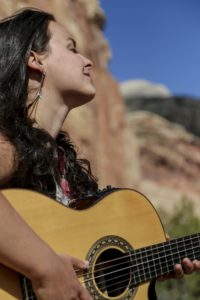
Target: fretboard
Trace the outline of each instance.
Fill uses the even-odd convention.
[[[161,243],[135,250],[131,256],[131,260],[132,268],[134,276],[133,280],[136,286],[144,282],[149,281],[153,279],[161,276],[174,270],[174,264],[181,263],[182,259],[186,257],[192,260],[196,259],[200,259],[200,235],[199,233],[172,240],[168,242]]]

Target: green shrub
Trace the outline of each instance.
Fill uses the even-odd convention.
[[[200,219],[196,215],[194,209],[194,204],[188,198],[183,198],[181,202],[173,209],[173,213],[171,215],[162,209],[160,209],[159,213],[163,222],[166,231],[170,236],[172,238],[176,238],[190,234],[196,233],[200,232]],[[157,294],[159,300],[167,300],[171,299],[176,300],[196,300],[200,299],[200,274],[196,273],[191,274],[193,275],[186,275],[183,279],[177,280],[172,279],[157,283]]]

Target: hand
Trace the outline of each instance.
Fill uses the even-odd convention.
[[[176,264],[174,268],[174,271],[170,272],[170,273],[163,276],[157,279],[160,281],[162,281],[173,278],[176,279],[181,279],[183,278],[185,274],[191,274],[195,271],[200,271],[200,261],[198,260],[191,261],[189,258],[185,258],[182,260],[182,264]],[[166,240],[169,241],[170,239],[169,235],[167,233],[166,235]]]
[[[78,259],[67,255],[55,255],[54,259],[49,260],[49,265],[45,272],[38,277],[31,279],[34,292],[38,300],[69,300],[73,299],[74,300],[78,299],[85,300],[90,300],[92,299],[88,292],[81,284],[76,276],[75,269],[85,269],[88,267],[87,262]]]
[[[195,271],[199,272],[200,270],[200,261],[196,260],[192,261],[187,258],[185,258],[182,260],[182,264],[176,264],[173,271],[163,276],[158,278],[158,281],[164,281],[168,279],[181,279],[183,278],[185,274],[191,274]]]
[[[187,258],[185,258],[182,260],[182,264],[177,264],[175,265],[174,274],[174,278],[177,279],[181,278],[180,279],[184,277],[184,274],[191,274],[195,271],[200,271],[200,261],[196,260],[192,261]]]

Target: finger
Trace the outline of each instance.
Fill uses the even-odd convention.
[[[74,257],[71,257],[71,261],[74,268],[84,269],[88,269],[89,267],[89,262],[84,260],[79,259]]]
[[[188,258],[184,258],[182,262],[183,268],[185,274],[191,274],[193,272],[194,268],[193,264]]]
[[[168,233],[165,233],[166,241],[170,241],[170,235],[169,237]]]
[[[183,278],[184,274],[182,267],[180,264],[176,264],[174,269],[175,273],[175,278],[178,279],[179,279]]]
[[[82,288],[79,295],[80,299],[81,300],[92,300],[92,298],[88,291],[84,288]]]
[[[193,266],[195,271],[200,271],[200,261],[196,260],[193,261]]]

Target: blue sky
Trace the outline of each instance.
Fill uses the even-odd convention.
[[[122,81],[132,79],[146,79],[156,83],[162,83],[166,85],[174,95],[190,95],[200,98],[200,0],[100,0],[100,3],[106,15],[107,21],[105,29],[105,35],[109,41],[113,56],[109,66],[110,71],[118,81]]]

